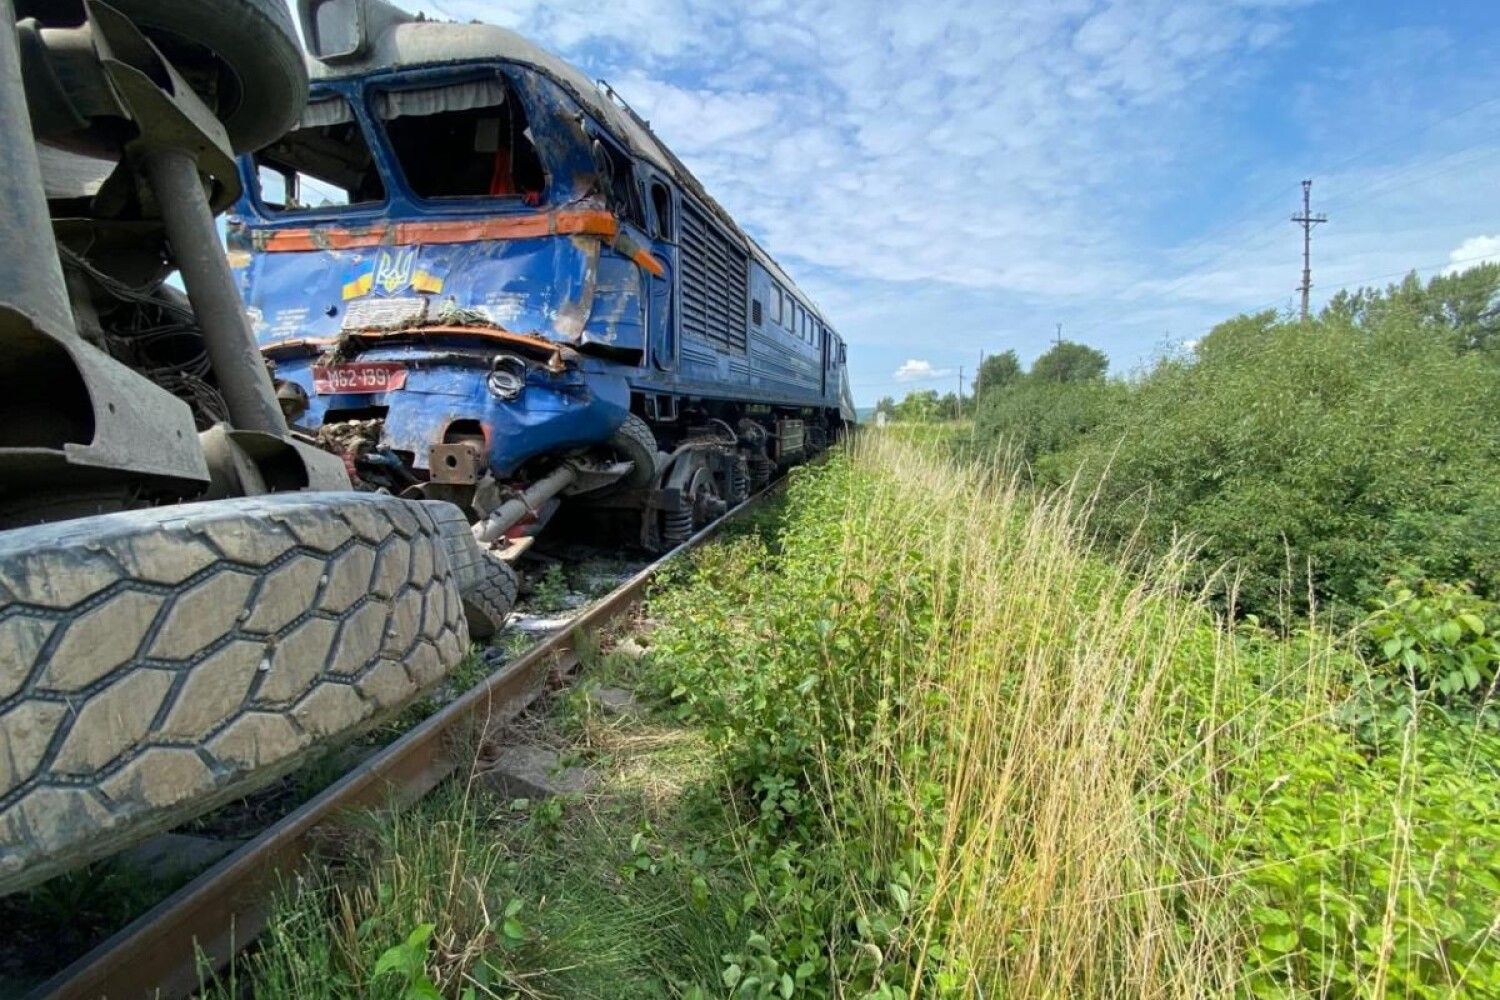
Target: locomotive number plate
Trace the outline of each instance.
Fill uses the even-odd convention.
[[[402,364],[383,362],[359,362],[355,363],[332,365],[314,365],[313,370],[315,393],[322,394],[387,392],[404,388],[408,371]]]

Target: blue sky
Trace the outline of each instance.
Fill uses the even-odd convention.
[[[1299,181],[1314,178],[1314,208],[1332,218],[1314,234],[1314,302],[1345,285],[1390,281],[1413,266],[1430,275],[1463,260],[1500,259],[1500,22],[1493,0],[1405,3],[1388,0],[837,0],[710,3],[689,0],[403,0],[410,9],[510,26],[613,83],[738,218],[817,300],[848,342],[856,398],[863,405],[916,388],[953,389],[960,365],[971,375],[980,352],[1015,349],[1026,362],[1046,348],[1055,331],[1106,351],[1116,373],[1128,373],[1238,311],[1292,306],[1300,276]]]

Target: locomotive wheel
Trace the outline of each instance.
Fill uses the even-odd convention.
[[[478,641],[488,640],[501,630],[517,599],[518,576],[510,565],[489,552],[482,552],[480,565],[481,579],[477,585],[463,593],[464,610],[471,638]]]
[[[720,497],[719,486],[712,471],[705,465],[694,470],[689,482],[684,498],[691,506],[694,528],[703,528],[723,514],[726,504]]]
[[[467,653],[467,630],[449,545],[434,514],[463,520],[458,509],[370,493],[289,493],[110,514],[0,532],[0,895],[117,850],[264,784],[334,741],[364,727],[436,682]]]

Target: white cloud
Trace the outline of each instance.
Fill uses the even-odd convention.
[[[895,380],[901,382],[931,381],[954,376],[956,369],[937,369],[928,361],[924,359],[907,359],[895,371],[891,377]]]
[[[941,350],[938,362],[955,366],[985,350],[1016,348],[1025,360],[1044,350],[1058,320],[1069,336],[1109,351],[1118,372],[1152,356],[1153,344],[1191,340],[1234,311],[1295,306],[1301,235],[1287,219],[1300,205],[1299,179],[1315,176],[1314,209],[1331,215],[1313,241],[1314,305],[1345,284],[1383,284],[1410,267],[1431,275],[1479,253],[1500,257],[1500,236],[1474,235],[1500,179],[1500,107],[1491,103],[1496,78],[1479,45],[1455,46],[1440,26],[1402,32],[1329,5],[1309,18],[1315,0],[941,0],[747,0],[739,5],[687,0],[398,0],[412,9],[509,26],[614,84],[727,207],[822,303],[847,339],[857,384],[883,392],[893,381],[952,375],[908,354]],[[1314,38],[1328,57],[1289,84],[1289,61]],[[942,341],[914,338],[912,330],[944,330]]]
[[[1222,79],[1226,60],[1264,49],[1289,18],[1276,6],[1204,0],[1040,0],[1008,4],[985,0],[920,0],[874,5],[864,0],[750,0],[738,6],[681,0],[626,0],[601,6],[591,0],[403,0],[411,7],[433,6],[454,19],[480,18],[516,28],[603,76],[643,114],[729,210],[800,274],[809,263],[854,279],[896,283],[939,282],[952,286],[1034,294],[1089,294],[1136,279],[1142,266],[1121,229],[1122,215],[1143,211],[1139,196],[1118,197],[1122,175],[1146,183],[1180,144],[1184,114],[1207,109],[1212,90],[1194,84]]]
[[[1487,263],[1500,262],[1500,235],[1480,235],[1465,240],[1450,252],[1447,273],[1452,273]]]

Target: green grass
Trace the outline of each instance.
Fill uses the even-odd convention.
[[[983,467],[956,466],[896,436],[875,434],[850,456],[798,477],[775,550],[750,539],[704,552],[685,584],[662,595],[653,682],[684,719],[705,727],[740,803],[758,817],[743,846],[758,896],[744,940],[726,956],[723,980],[736,996],[1492,996],[1500,994],[1495,898],[1500,898],[1500,740],[1485,715],[1451,713],[1404,688],[1382,692],[1342,639],[1311,630],[1285,638],[1217,618],[1190,574],[1191,551],[1106,559],[1093,553],[1086,512],[1069,494],[1036,495]]]
[[[498,799],[479,778],[451,784],[403,815],[366,816],[334,844],[329,861],[313,875],[284,890],[263,944],[205,990],[205,996],[229,998],[246,989],[257,997],[315,998],[427,996],[424,983],[450,997],[664,998],[699,994],[717,981],[722,953],[737,939],[730,929],[747,886],[736,865],[736,823],[723,805],[714,754],[695,729],[653,719],[608,720],[587,694],[598,683],[630,681],[634,662],[620,655],[585,650],[590,664],[586,684],[557,704],[528,736],[564,751],[564,763],[591,766],[602,778],[597,790],[584,796],[540,802]],[[435,926],[418,954],[423,972],[416,980],[392,970],[376,975],[382,957],[427,923]]]
[[[508,803],[461,782],[401,818],[370,821],[328,871],[287,893],[267,944],[235,971],[260,997],[741,997],[1499,997],[1500,743],[1491,714],[1454,711],[1370,672],[1344,638],[1313,629],[1283,636],[1217,616],[1192,570],[1192,551],[1096,553],[1085,508],[1071,494],[1039,494],[986,467],[958,464],[899,434],[873,434],[819,467],[795,471],[785,501],[669,571],[652,591],[650,655],[643,661],[591,650],[586,682],[634,685],[660,707],[649,719],[608,720],[582,690],[561,698],[533,735],[604,777],[599,791],[570,802]]]

